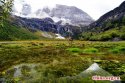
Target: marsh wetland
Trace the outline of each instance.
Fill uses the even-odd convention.
[[[110,74],[106,74],[108,76],[109,75],[116,76],[120,76],[121,80],[125,82],[125,43],[124,41],[118,42],[109,42],[111,41],[105,42],[101,42],[81,41],[73,41],[72,44],[68,41],[63,41],[55,40],[51,41],[47,40],[48,41],[25,41],[1,42],[0,45],[0,81],[6,82],[9,83],[77,83],[87,83],[89,79],[89,83],[111,83],[111,81],[93,81],[92,78],[93,75],[100,75],[104,76],[105,74],[101,73],[102,74],[94,73],[93,73],[89,75],[83,75],[79,76],[80,74],[88,68],[94,63],[98,63],[99,67],[108,72]]]

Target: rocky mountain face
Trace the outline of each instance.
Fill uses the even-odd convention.
[[[49,8],[51,7],[44,7],[39,9],[35,12],[31,12],[32,10],[32,6],[30,4],[24,3],[26,4],[22,4],[22,11],[18,13],[16,13],[14,12],[13,14],[23,17],[28,18],[37,18],[41,19],[46,18],[50,18],[54,20],[56,22],[61,22],[61,24],[65,25],[66,23],[77,26],[80,25],[86,26],[95,21],[86,13],[80,9],[74,6],[70,6],[62,5],[57,4],[56,6],[52,8],[53,7]]]
[[[88,25],[94,21],[89,15],[80,9],[76,8],[78,7],[71,6],[61,5],[57,4],[56,7],[52,8],[46,7],[40,10],[40,8],[36,13],[37,16],[43,16],[41,15],[45,14],[52,18],[53,20],[58,21],[62,21],[63,23],[67,23],[75,25],[80,25],[78,24],[84,25]]]
[[[89,29],[93,29],[93,30],[98,27],[99,29],[100,27],[100,31],[104,31],[114,27],[116,27],[124,24],[125,20],[124,22],[125,18],[125,0],[121,5],[113,10],[112,10],[109,12],[100,17],[100,18],[89,26]]]
[[[46,32],[51,32],[56,34],[60,34],[65,37],[72,36],[75,38],[77,38],[77,37],[81,32],[81,28],[77,26],[73,26],[68,24],[62,25],[61,26],[60,22],[56,22],[58,23],[54,22],[51,18],[37,19],[39,18],[25,18],[14,16],[13,17],[15,20],[12,22],[18,26],[24,27],[29,29],[30,30],[35,31],[36,30],[40,30]]]

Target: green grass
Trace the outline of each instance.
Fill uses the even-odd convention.
[[[113,48],[110,50],[109,51],[113,53],[125,53],[125,47],[120,46],[116,46],[118,47]]]
[[[70,52],[77,53],[81,53],[82,51],[82,49],[78,48],[68,48],[67,50]]]
[[[18,27],[10,25],[11,24],[5,23],[7,24],[3,27],[0,27],[0,31],[1,35],[0,36],[0,40],[20,40],[33,39],[38,39],[38,37],[34,35],[32,35],[34,34],[29,31],[23,28]]]
[[[83,49],[79,48],[75,48],[71,47],[73,48],[69,48],[66,50],[72,53],[78,53],[91,54],[95,54],[99,52],[99,50],[95,48],[87,48]]]
[[[1,27],[0,25],[0,40],[4,41],[9,40],[7,41],[18,40],[35,40],[46,39],[48,38],[43,37],[41,34],[42,32],[38,30],[37,30],[34,32],[32,32],[26,28],[21,27],[14,25],[9,22],[5,22],[4,27]]]
[[[119,39],[124,40],[125,39],[125,35],[124,30],[125,32],[125,26],[120,26],[122,27],[115,27],[105,31],[101,32],[97,33],[99,32],[93,32],[89,31],[91,32],[86,32],[82,34],[82,39],[85,40],[98,41],[104,41],[113,40],[113,38],[121,38]],[[98,30],[97,29],[97,31],[98,31]]]
[[[94,53],[98,53],[100,51],[98,49],[94,48],[87,48],[83,50],[83,53],[91,54]]]

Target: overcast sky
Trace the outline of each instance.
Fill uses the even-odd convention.
[[[15,0],[16,2],[15,7],[16,5],[17,10],[20,11],[21,9],[21,4],[23,4],[25,2],[31,5],[32,9],[33,12],[37,10],[38,9],[43,8],[45,6],[49,6],[53,7],[55,4],[59,4],[71,6],[75,6],[81,9],[85,12],[89,14],[92,18],[96,20],[101,16],[107,12],[113,9],[118,6],[124,1],[125,1],[125,0]]]

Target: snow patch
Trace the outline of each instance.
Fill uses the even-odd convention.
[[[43,36],[47,38],[52,38],[54,37],[46,32],[43,32],[42,35]]]
[[[55,22],[59,22],[60,20],[60,19],[56,17],[52,17],[52,18],[54,21]]]
[[[62,25],[65,25],[67,23],[72,24],[71,21],[71,20],[63,18],[59,19],[62,20]]]
[[[59,34],[56,34],[57,38],[56,36],[56,39],[65,39],[65,37],[63,37]]]

